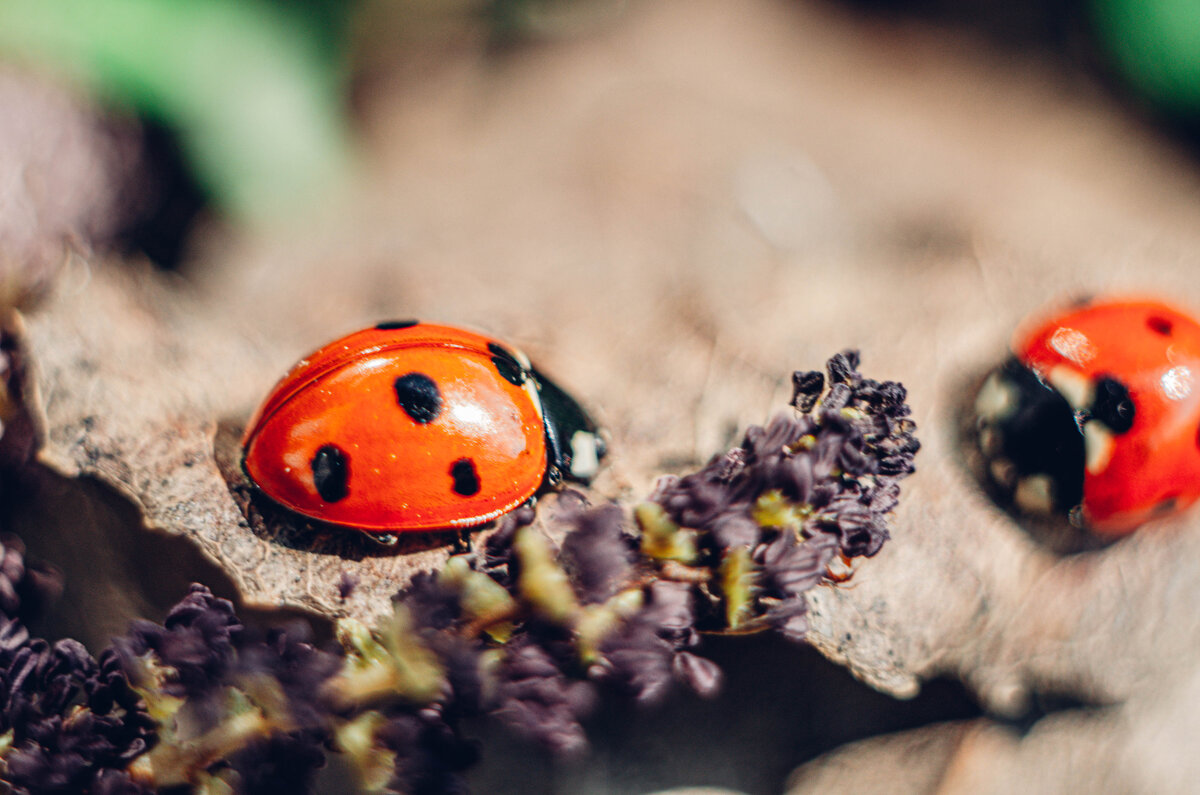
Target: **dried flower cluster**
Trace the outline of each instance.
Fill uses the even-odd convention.
[[[589,506],[580,493],[563,492],[545,534],[528,507],[509,514],[481,548],[452,558],[440,572],[421,574],[397,597],[391,616],[372,630],[348,619],[338,623],[339,649],[318,650],[302,626],[260,634],[242,625],[230,604],[196,585],[161,626],[140,621],[95,660],[74,640],[50,644],[29,638],[19,619],[23,597],[38,583],[15,546],[0,548],[0,769],[16,792],[138,793],[167,788],[209,792],[306,792],[330,751],[346,756],[364,791],[435,793],[464,791],[461,773],[477,761],[479,749],[458,731],[464,717],[488,715],[564,754],[586,748],[585,718],[606,694],[655,705],[678,683],[706,696],[721,688],[721,670],[698,653],[703,631],[773,630],[798,640],[807,632],[806,590],[835,578],[830,565],[876,553],[888,536],[886,515],[896,504],[899,480],[911,472],[917,448],[902,386],[865,379],[857,372],[857,354],[845,353],[829,361],[828,378],[817,372],[795,374],[795,415],[749,430],[742,445],[689,476],[664,478],[649,499],[630,514],[617,505]]]
[[[325,760],[324,750],[330,738],[330,715],[316,695],[341,666],[340,654],[318,650],[309,643],[309,627],[304,623],[262,634],[247,628],[235,616],[232,604],[195,584],[188,596],[172,609],[162,626],[139,620],[114,644],[131,683],[157,724],[157,745],[131,768],[138,778],[159,788],[198,783],[212,789],[215,779],[242,793],[304,792]]]
[[[50,571],[25,564],[22,544],[9,536],[0,541],[0,765],[1,779],[19,792],[72,793],[136,793],[145,791],[134,782],[125,768],[152,744],[154,723],[126,682],[117,654],[110,649],[94,659],[80,643],[67,639],[52,643],[32,638],[22,622],[31,611],[29,606],[52,596],[58,585]]]
[[[581,495],[563,494],[557,515],[543,519],[563,531],[559,550],[534,525],[529,509],[510,514],[479,555],[455,557],[442,573],[418,578],[402,597],[417,636],[443,673],[443,681],[464,683],[443,689],[436,708],[452,731],[454,718],[486,712],[562,753],[586,747],[583,721],[607,689],[646,705],[661,701],[675,682],[706,696],[720,689],[721,670],[696,653],[702,631],[776,630],[792,640],[802,640],[808,628],[805,592],[823,581],[838,579],[828,569],[840,555],[845,561],[877,553],[888,536],[886,516],[897,504],[900,480],[910,474],[918,447],[902,385],[862,378],[856,353],[846,352],[830,359],[827,377],[819,372],[796,373],[793,403],[799,415],[778,417],[765,428],[750,428],[742,444],[688,477],[666,477],[631,517],[615,504],[589,508]]]
[[[913,471],[918,446],[903,385],[866,379],[857,372],[858,354],[852,351],[836,355],[828,362],[828,380],[818,371],[795,373],[793,403],[800,415],[776,417],[766,428],[750,427],[742,446],[714,459],[699,472],[682,478],[663,478],[648,504],[641,506],[637,515],[643,530],[643,551],[662,565],[680,563],[712,574],[703,587],[709,627],[749,630],[766,623],[793,639],[802,640],[807,630],[805,592],[825,578],[828,568],[839,554],[844,560],[875,555],[888,538],[887,516],[899,501],[899,481]]]

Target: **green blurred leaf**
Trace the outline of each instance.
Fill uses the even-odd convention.
[[[5,0],[0,3],[0,54],[66,73],[103,97],[163,122],[176,131],[199,181],[226,210],[247,220],[274,217],[309,204],[345,179],[350,161],[342,104],[340,60],[311,33],[318,18],[308,19],[302,11],[287,15],[257,0]]]
[[[1092,9],[1094,22],[1100,37],[1122,75],[1132,86],[1162,110],[1173,115],[1200,120],[1200,3],[1195,0],[1094,0]]]

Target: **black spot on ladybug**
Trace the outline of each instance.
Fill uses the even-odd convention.
[[[1118,380],[1109,376],[1103,376],[1095,382],[1095,396],[1091,408],[1092,418],[1101,421],[1113,432],[1118,434],[1126,432],[1132,427],[1135,416],[1135,406],[1126,386]]]
[[[1173,329],[1173,323],[1169,320],[1160,316],[1152,315],[1146,321],[1148,327],[1154,332],[1162,336],[1171,336]]]
[[[463,458],[454,462],[450,469],[450,474],[453,480],[453,489],[456,494],[466,497],[475,496],[480,490],[480,481],[473,461],[468,458]]]
[[[375,324],[375,330],[398,330],[412,327],[418,325],[419,321],[412,319],[386,321]]]
[[[347,456],[340,448],[332,444],[327,444],[318,449],[311,463],[314,485],[322,500],[328,503],[338,502],[348,496],[349,462]]]
[[[394,386],[399,406],[418,424],[427,424],[436,418],[441,411],[442,399],[440,392],[435,382],[425,374],[417,372],[411,372],[395,379]]]
[[[504,347],[493,342],[488,342],[488,350],[492,355],[492,362],[501,376],[514,385],[521,386],[527,381],[528,374],[513,354]]]

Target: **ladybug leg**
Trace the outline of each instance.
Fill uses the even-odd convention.
[[[452,554],[457,555],[472,552],[474,551],[474,546],[472,542],[471,529],[467,528],[460,528],[454,535]]]
[[[385,548],[392,548],[396,546],[399,540],[398,534],[386,533],[363,532],[362,535],[366,537],[370,541],[375,544]]]

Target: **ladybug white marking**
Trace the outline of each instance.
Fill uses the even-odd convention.
[[[1017,471],[1016,467],[1012,461],[1006,458],[1000,457],[993,459],[989,464],[989,470],[994,480],[1005,487],[1011,489],[1016,485],[1017,475]]]
[[[1092,474],[1100,474],[1106,469],[1110,462],[1115,447],[1113,435],[1102,423],[1092,421],[1083,424],[1083,431],[1086,461],[1085,465],[1088,472]]]
[[[1017,405],[1017,396],[1015,390],[997,373],[993,372],[985,381],[976,397],[975,406],[976,416],[985,420],[994,421],[1002,419],[1010,415],[1015,409]]]
[[[1060,365],[1051,369],[1046,379],[1067,401],[1077,411],[1089,407],[1092,403],[1094,396],[1094,388],[1090,379],[1070,368]]]
[[[1014,496],[1016,503],[1024,510],[1031,513],[1050,514],[1054,509],[1054,483],[1050,476],[1042,474],[1034,474],[1019,480]]]
[[[989,425],[981,428],[979,432],[979,446],[984,455],[990,458],[997,456],[1000,452],[1002,443],[1000,433],[994,428]]]
[[[587,431],[576,431],[572,436],[570,443],[572,454],[570,469],[573,478],[584,480],[589,480],[595,475],[599,468],[599,451],[595,434]]]

